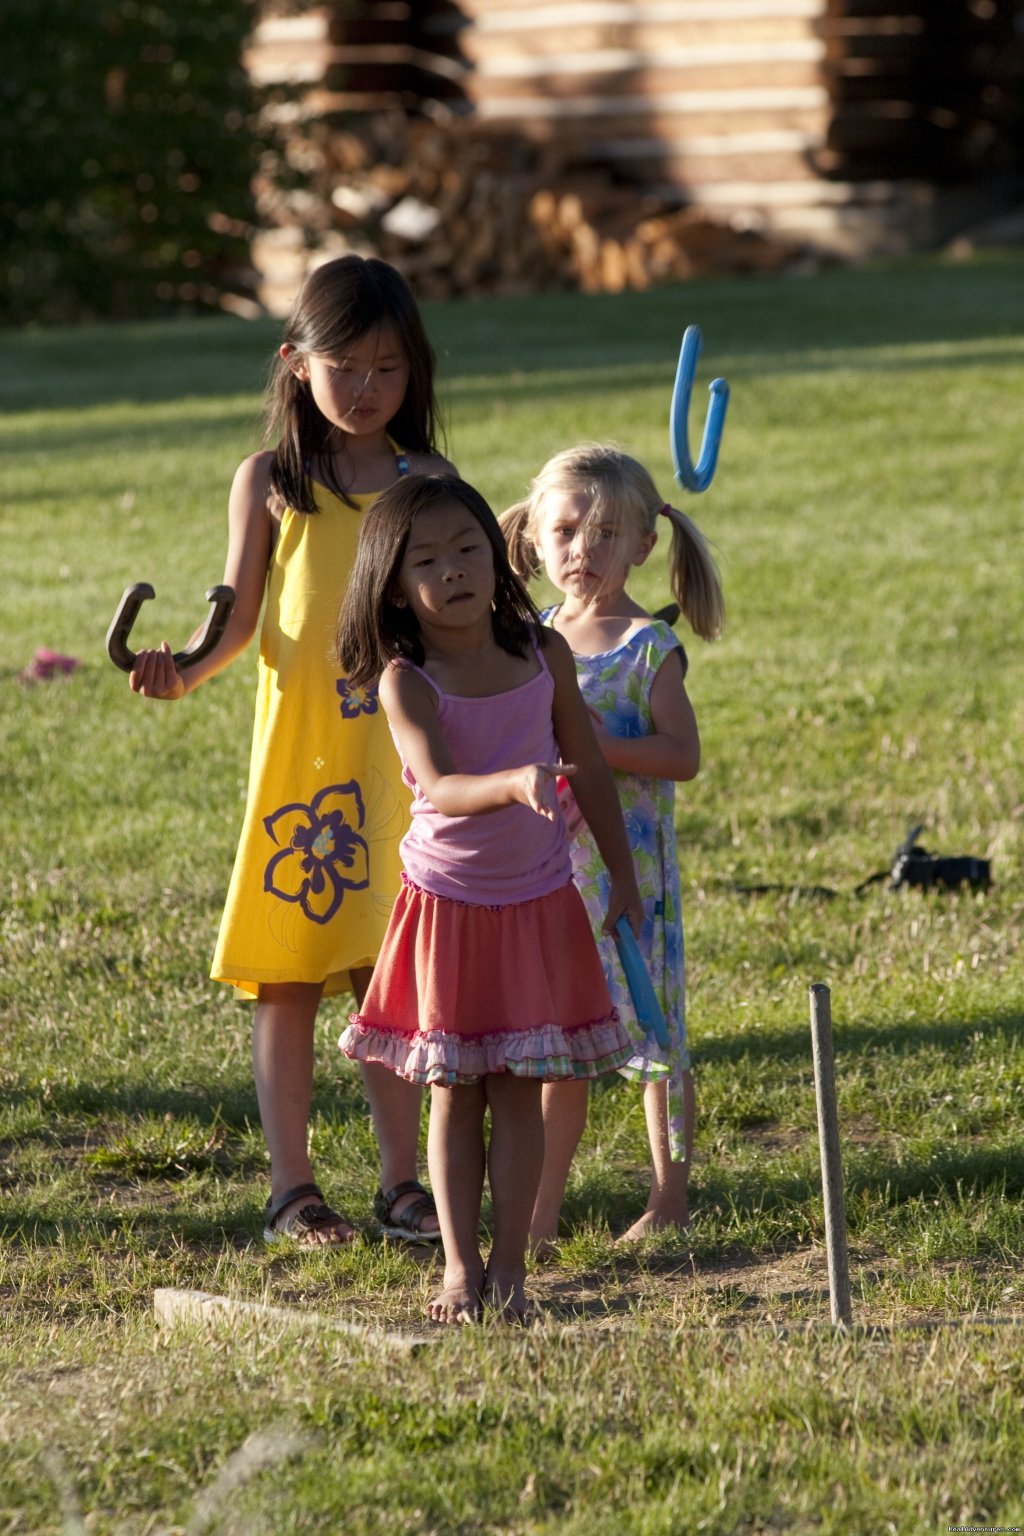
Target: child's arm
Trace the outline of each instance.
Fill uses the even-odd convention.
[[[378,694],[412,775],[429,801],[441,814],[452,817],[482,814],[519,802],[551,820],[559,814],[555,779],[563,769],[559,764],[535,764],[488,774],[458,773],[437,718],[435,695],[423,678],[406,668],[391,666],[382,674]]]
[[[635,775],[677,781],[687,781],[696,777],[700,764],[700,740],[695,714],[685,687],[684,674],[679,651],[672,651],[661,663],[651,688],[650,703],[654,731],[646,736],[627,738],[613,736],[598,727],[598,739],[606,761],[614,769]]]
[[[209,654],[184,673],[177,670],[167,641],[157,650],[140,650],[128,681],[132,690],[149,698],[176,701],[227,666],[247,646],[256,629],[262,605],[272,544],[273,524],[268,506],[271,453],[253,454],[240,465],[231,488],[228,511],[228,547],[223,581],[235,590],[234,605],[221,639]]]
[[[612,878],[604,931],[612,934],[617,919],[625,912],[635,933],[639,935],[643,915],[634,868],[615,783],[594,732],[592,721],[579,689],[572,653],[564,639],[554,631],[546,630],[545,657],[555,682],[553,713],[554,731],[567,772],[571,774],[572,793],[594,836],[600,855]]]

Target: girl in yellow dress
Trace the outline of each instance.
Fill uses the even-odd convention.
[[[278,446],[249,456],[240,466],[231,485],[225,581],[236,593],[225,634],[207,656],[182,674],[167,645],[137,654],[129,686],[150,699],[177,700],[223,669],[249,644],[263,608],[253,743],[245,816],[211,974],[256,999],[252,1048],[256,1091],[271,1164],[271,1193],[263,1215],[266,1240],[288,1237],[310,1247],[346,1243],[356,1234],[350,1222],[324,1202],[308,1159],[307,1136],[313,1074],[314,1024],[321,997],[351,990],[361,1005],[400,882],[399,842],[408,823],[409,797],[375,686],[352,687],[331,654],[338,606],[353,562],[361,516],[381,490],[408,472],[451,471],[434,446],[439,432],[432,351],[415,300],[401,275],[384,262],[347,255],[314,269],[294,303],[268,386],[265,440]],[[432,1199],[416,1180],[421,1090],[378,1065],[361,1069],[381,1154],[381,1182],[373,1207],[386,1232],[413,1241],[437,1241],[439,1230]]]

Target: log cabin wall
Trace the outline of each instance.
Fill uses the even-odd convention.
[[[473,65],[465,88],[483,124],[517,124],[526,135],[558,143],[631,179],[666,180],[700,198],[704,190],[739,180],[771,181],[806,177],[809,156],[824,144],[828,126],[828,94],[821,75],[826,51],[817,30],[821,0],[679,0],[675,3],[554,3],[537,6],[469,1],[463,7],[470,19],[463,46]]]
[[[698,270],[779,266],[808,255],[854,258],[926,247],[942,235],[942,201],[976,217],[1005,182],[1019,176],[1024,53],[1024,0],[539,0],[347,0],[294,16],[265,14],[248,61],[255,80],[273,89],[291,80],[292,96],[276,108],[294,127],[284,158],[307,184],[277,197],[289,177],[267,179],[268,230],[258,267],[292,249],[296,268],[315,250],[373,249],[407,270],[427,295],[572,283],[591,289],[636,286]]]
[[[822,161],[823,171],[856,180],[879,175],[920,177],[938,185],[1020,170],[1024,93],[1024,7],[1016,0],[828,0],[821,28],[827,46],[824,73],[831,100],[829,151]]]

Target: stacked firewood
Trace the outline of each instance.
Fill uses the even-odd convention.
[[[301,193],[282,191],[282,178],[267,179],[261,194],[261,218],[274,232],[255,255],[270,287],[275,283],[274,262],[304,263],[347,250],[379,255],[402,270],[424,298],[484,293],[522,293],[561,287],[610,293],[713,272],[775,271],[792,264],[800,253],[792,244],[682,206],[682,197],[623,185],[598,168],[562,162],[556,147],[534,145],[511,133],[494,131],[469,118],[436,110],[434,116],[417,118],[395,111],[334,119],[329,110],[316,114],[314,136],[292,150],[305,172]]]
[[[985,178],[1018,176],[1024,161],[1024,0],[571,0],[254,0],[259,13],[245,65],[268,98],[281,153],[268,155],[260,180],[260,224],[253,255],[271,306],[286,302],[312,260],[345,248],[381,254],[406,270],[425,295],[523,291],[558,286],[609,292],[711,272],[762,271],[811,260],[891,254],[936,242],[968,192],[983,201]],[[942,187],[953,188],[943,213]]]

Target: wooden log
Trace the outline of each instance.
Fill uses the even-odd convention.
[[[524,94],[516,99],[516,110],[522,115],[537,118],[602,118],[611,120],[639,116],[679,116],[698,125],[725,119],[755,120],[774,123],[820,112],[829,106],[829,92],[817,79],[797,85],[700,88],[696,86],[658,90],[647,86],[637,91],[587,93],[581,90],[554,100],[541,95]],[[479,115],[485,122],[490,114],[487,104],[482,102]]]
[[[316,10],[297,17],[264,17],[256,26],[243,53],[242,61],[254,83],[259,86],[287,83],[318,82],[323,79],[327,61],[328,35],[328,18],[326,10]]]
[[[467,73],[466,63],[401,42],[393,41],[386,43],[364,44],[341,43],[330,46],[326,51],[327,65],[341,68],[349,77],[365,78],[374,70],[406,70],[413,69],[454,81],[461,81]]]
[[[673,54],[701,56],[712,51],[719,57],[730,57],[740,48],[748,59],[753,46],[767,54],[786,51],[788,45],[814,39],[817,35],[808,21],[770,18],[738,28],[735,22],[722,19],[690,24],[673,23],[661,25],[639,19],[619,25],[609,24],[552,26],[546,19],[548,13],[543,8],[537,12],[535,24],[528,33],[499,31],[496,27],[473,27],[463,35],[460,49],[478,72],[490,75],[517,61],[549,61],[605,52],[657,55],[669,49]]]
[[[607,110],[615,110],[617,97],[629,100],[639,96],[654,98],[742,90],[778,90],[820,87],[823,83],[824,50],[820,49],[804,58],[746,63],[725,61],[703,64],[654,61],[646,68],[634,67],[613,73],[585,67],[570,73],[551,72],[531,78],[511,75],[490,77],[469,76],[464,89],[475,114],[485,121],[500,114],[513,117],[522,111],[521,104],[546,101],[571,104],[578,97],[605,101]],[[731,99],[725,96],[727,110]]]
[[[796,181],[788,180],[753,182],[737,179],[708,184],[702,190],[702,203],[712,211],[745,206],[768,208],[772,206],[842,208],[857,206],[880,208],[902,202],[911,190],[919,194],[924,190],[920,183],[910,190],[905,184],[878,178],[863,182],[837,181],[815,181],[802,178]]]
[[[696,43],[684,48],[675,43],[645,49],[630,45],[576,50],[570,48],[550,54],[512,52],[481,62],[466,84],[477,95],[490,90],[494,83],[504,80],[553,81],[570,81],[578,77],[610,77],[613,89],[619,77],[717,65],[729,69],[745,64],[764,69],[775,63],[818,63],[826,56],[823,40],[811,36],[763,42],[751,42],[741,39]]]
[[[211,1326],[264,1324],[314,1327],[320,1330],[334,1330],[383,1350],[412,1354],[432,1342],[433,1336],[410,1336],[383,1330],[369,1325],[354,1323],[324,1313],[267,1305],[189,1289],[156,1288],[153,1302],[155,1321],[166,1326],[198,1323]]]
[[[813,154],[825,141],[810,139],[777,148],[764,144],[723,145],[718,151],[706,144],[696,153],[686,140],[674,144],[653,140],[596,141],[589,147],[594,158],[630,171],[638,180],[647,179],[662,186],[673,185],[696,199],[703,197],[703,186],[728,179],[779,182],[816,179]]]
[[[555,27],[595,24],[627,24],[647,20],[682,24],[698,22],[739,21],[750,22],[765,18],[794,18],[814,21],[820,14],[823,0],[560,0],[545,0],[544,4],[531,5],[521,0],[459,0],[459,7],[472,30],[504,30],[531,33],[544,24]]]

